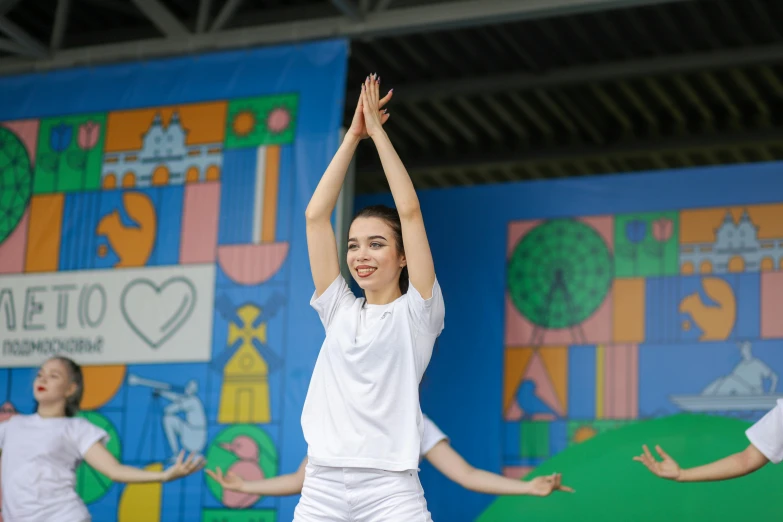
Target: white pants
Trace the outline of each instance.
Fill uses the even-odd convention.
[[[426,504],[417,469],[398,472],[374,469],[323,467],[307,463],[305,477],[300,500],[294,512],[294,522],[433,522]]]

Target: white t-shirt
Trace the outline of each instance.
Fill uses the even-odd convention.
[[[363,298],[356,298],[342,276],[338,276],[322,295],[311,299],[311,304],[318,313],[326,331],[326,337],[319,353],[310,383],[301,418],[309,459],[315,465],[337,467],[356,467],[400,471],[418,468],[423,421],[419,403],[418,386],[431,358],[433,346],[444,327],[445,308],[439,284],[435,281],[430,299],[425,300],[411,283],[406,294],[386,305],[368,305]]]
[[[424,425],[423,434],[420,447],[420,459],[425,458],[427,453],[433,449],[440,441],[449,439],[426,415],[423,415],[423,421]]]
[[[46,521],[69,522],[83,522],[91,518],[87,509],[75,490],[76,482],[76,469],[87,450],[99,441],[106,442],[109,438],[108,434],[85,419],[76,417],[46,418],[34,415],[16,415],[0,425],[0,447],[2,451],[3,517],[4,522],[37,522]]]
[[[783,399],[778,399],[775,407],[771,410],[761,419],[749,428],[746,432],[746,434],[751,443],[772,463],[777,464],[783,461]]]

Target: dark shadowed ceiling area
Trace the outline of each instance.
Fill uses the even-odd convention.
[[[381,73],[384,87],[395,87],[388,131],[419,188],[774,160],[783,158],[783,2],[772,0],[199,0],[0,0],[0,75],[89,64],[339,36],[352,38],[346,97],[346,125],[350,122],[360,83],[369,71]],[[388,190],[370,143],[361,146],[356,163],[357,193]]]

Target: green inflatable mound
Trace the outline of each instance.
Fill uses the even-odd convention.
[[[500,497],[478,518],[476,522],[510,522],[514,521],[561,522],[585,521],[598,522],[679,522],[769,520],[780,520],[781,514],[779,502],[775,501],[783,487],[783,465],[768,464],[754,474],[729,481],[706,483],[676,483],[656,477],[632,457],[641,453],[643,443],[657,456],[654,447],[657,443],[683,467],[694,467],[743,450],[749,443],[744,433],[750,423],[730,418],[688,414],[640,422],[610,431],[563,451],[537,468],[531,477],[558,472],[563,473],[563,483],[576,489],[574,494],[557,493],[545,498],[524,496],[516,497]]]

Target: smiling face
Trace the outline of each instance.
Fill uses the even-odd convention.
[[[375,217],[358,217],[352,223],[349,232],[347,262],[352,275],[362,289],[366,291],[382,292],[392,287],[399,287],[400,274],[406,263],[405,258],[400,252],[397,245],[398,239],[397,235],[390,225],[383,219]]]
[[[77,390],[77,386],[65,362],[59,359],[51,359],[44,363],[39,370],[33,385],[33,395],[39,406],[44,405],[53,405],[59,403],[65,404],[68,397],[74,394]]]

